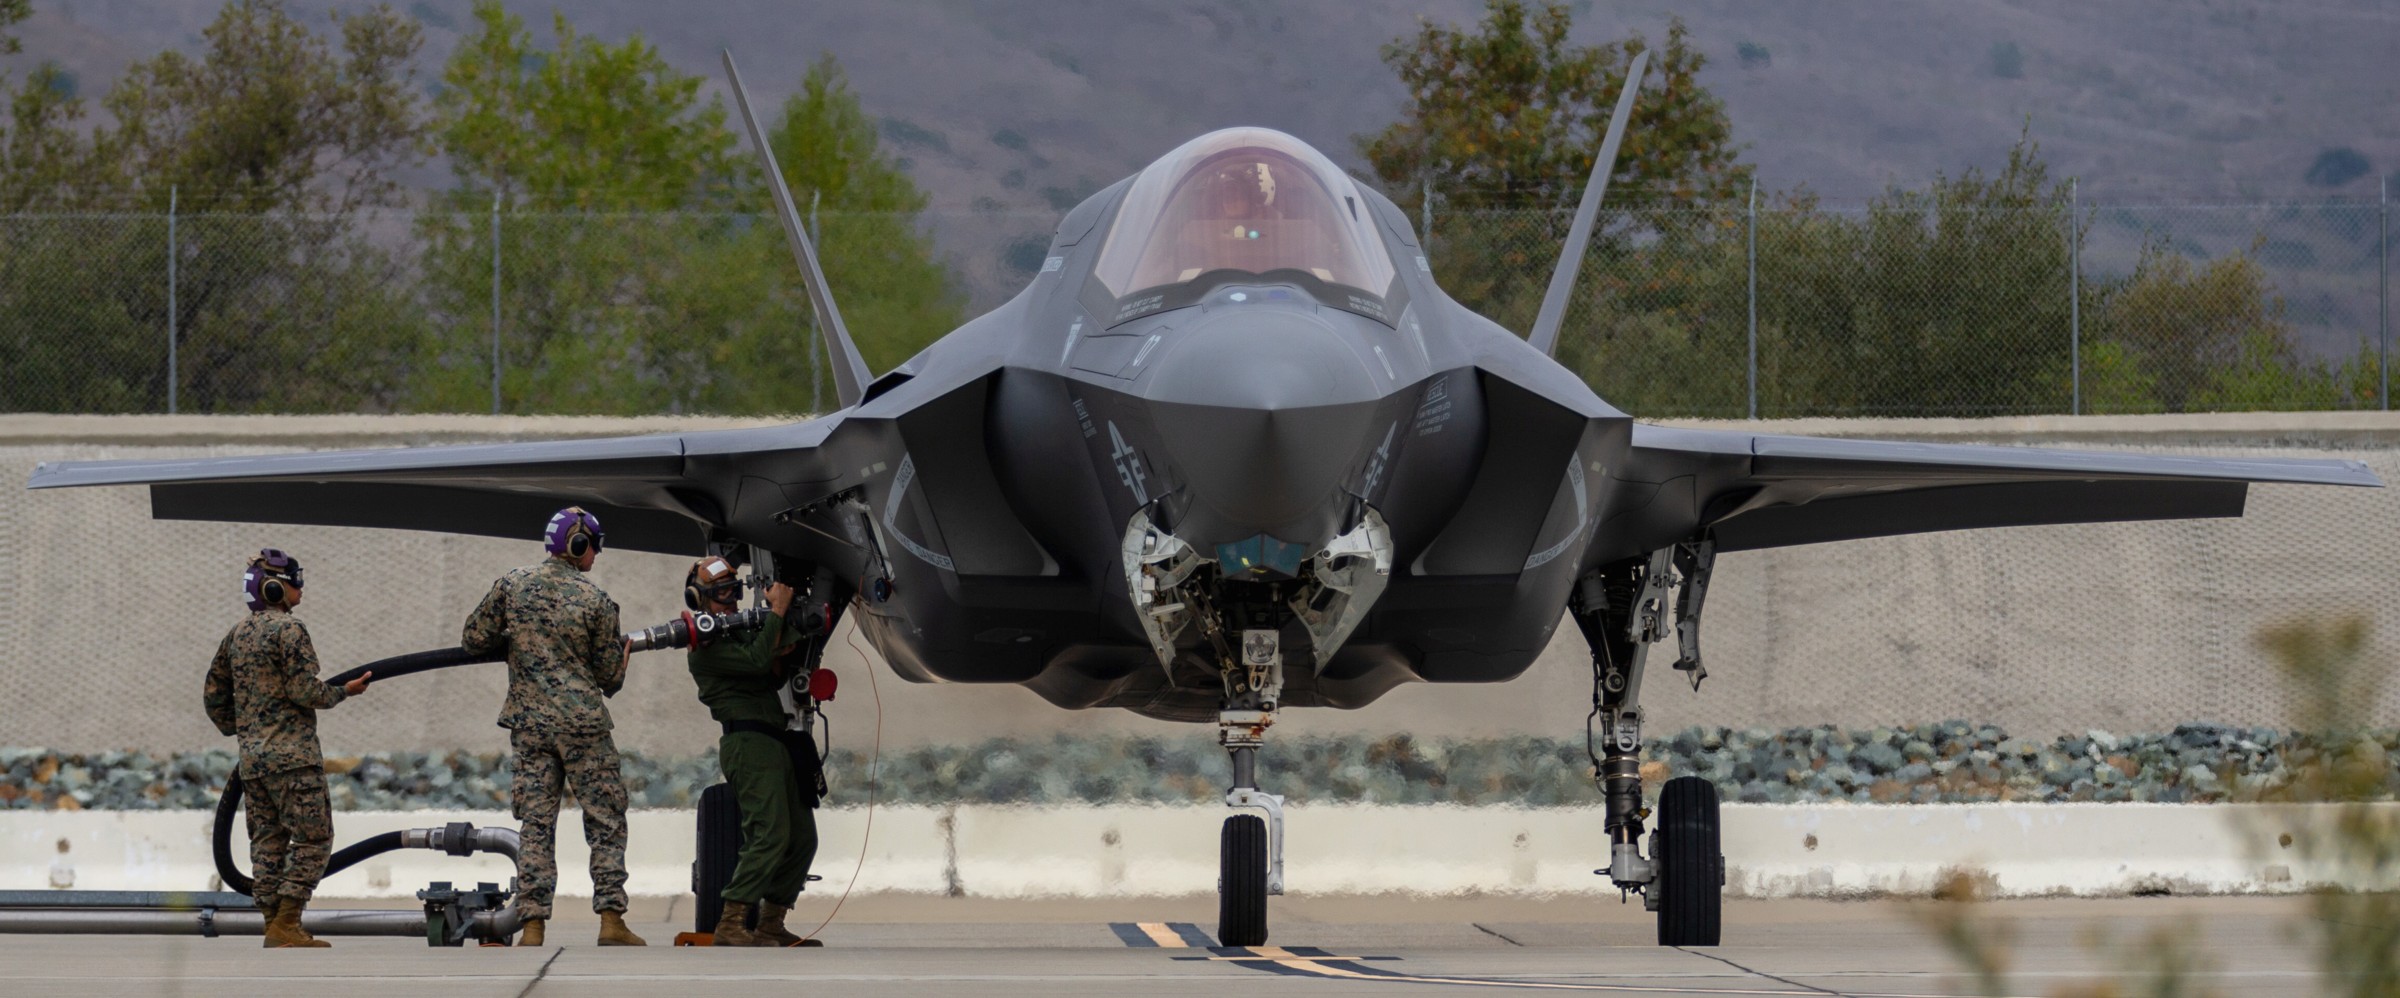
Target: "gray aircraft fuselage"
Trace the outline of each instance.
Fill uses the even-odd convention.
[[[1330,660],[1294,659],[1282,704],[1358,707],[1403,681],[1496,682],[1519,675],[1547,644],[1581,565],[1606,551],[1580,541],[1609,511],[1587,503],[1627,450],[1631,423],[1545,357],[1525,364],[1567,407],[1512,384],[1488,385],[1462,343],[1533,353],[1521,340],[1451,301],[1434,284],[1398,210],[1364,190],[1398,268],[1387,319],[1325,303],[1346,293],[1304,273],[1202,275],[1182,295],[1112,324],[1126,306],[1090,278],[1094,255],[1124,183],[1089,198],[1062,222],[1042,274],[1014,300],[969,323],[878,383],[843,428],[873,440],[842,448],[864,470],[864,505],[883,536],[838,562],[854,580],[889,573],[890,598],[863,602],[860,623],[901,675],[924,681],[1024,683],[1062,707],[1123,706],[1160,717],[1213,719],[1222,699],[1216,661],[1195,641],[1184,643],[1170,679],[1138,626],[1119,552],[1127,522],[1144,507],[1200,550],[1262,537],[1313,552],[1340,535],[1355,504],[1371,504],[1390,526],[1395,566],[1388,587]],[[804,531],[772,522],[804,492],[782,482],[759,501],[733,503],[735,534],[796,559]],[[1286,648],[1308,650],[1305,628],[1273,611],[1285,594],[1258,592],[1249,609],[1286,631]],[[846,526],[829,508],[813,525],[830,534]],[[1612,547],[1637,551],[1647,542],[1628,536]],[[1293,585],[1285,575],[1249,588]]]

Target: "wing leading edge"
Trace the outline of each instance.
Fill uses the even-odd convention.
[[[695,555],[703,553],[710,527],[724,523],[726,475],[700,472],[727,459],[746,462],[809,461],[836,420],[825,419],[794,425],[655,436],[422,448],[407,448],[185,460],[71,462],[40,465],[27,484],[32,489],[117,485],[150,485],[154,518],[166,519],[399,528],[518,538],[563,504],[581,504],[603,518],[612,548]]]
[[[1628,486],[1652,492],[1639,522],[1661,526],[1676,519],[1714,532],[1719,550],[1744,550],[1945,530],[2006,526],[2240,516],[2250,483],[2276,483],[2379,487],[2382,481],[2360,461],[2218,458],[1777,436],[1635,424],[1631,460],[1621,478]]]

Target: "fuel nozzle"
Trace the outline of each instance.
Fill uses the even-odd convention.
[[[630,652],[689,647],[703,647],[720,636],[757,630],[765,626],[773,613],[763,608],[754,608],[728,613],[685,613],[679,618],[660,625],[632,632],[624,636]]]

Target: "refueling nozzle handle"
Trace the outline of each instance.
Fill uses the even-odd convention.
[[[719,636],[761,629],[772,616],[771,612],[762,608],[753,608],[725,614],[685,612],[681,617],[663,624],[629,633],[624,636],[629,652],[698,646],[704,646]]]

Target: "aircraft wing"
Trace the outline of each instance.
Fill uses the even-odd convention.
[[[32,489],[114,485],[149,485],[155,518],[399,528],[524,538],[561,505],[580,504],[602,518],[611,548],[694,555],[704,553],[708,527],[722,523],[743,466],[808,464],[838,419],[832,417],[793,425],[654,436],[173,460],[45,463],[37,467],[27,486]]]
[[[1798,437],[1635,424],[1630,463],[1619,477],[1629,489],[1654,490],[1639,520],[1660,525],[1671,519],[1713,530],[1719,550],[1744,550],[1944,530],[2003,526],[2240,516],[2250,483],[2272,483],[2380,487],[2383,483],[2361,461],[2201,457]]]

